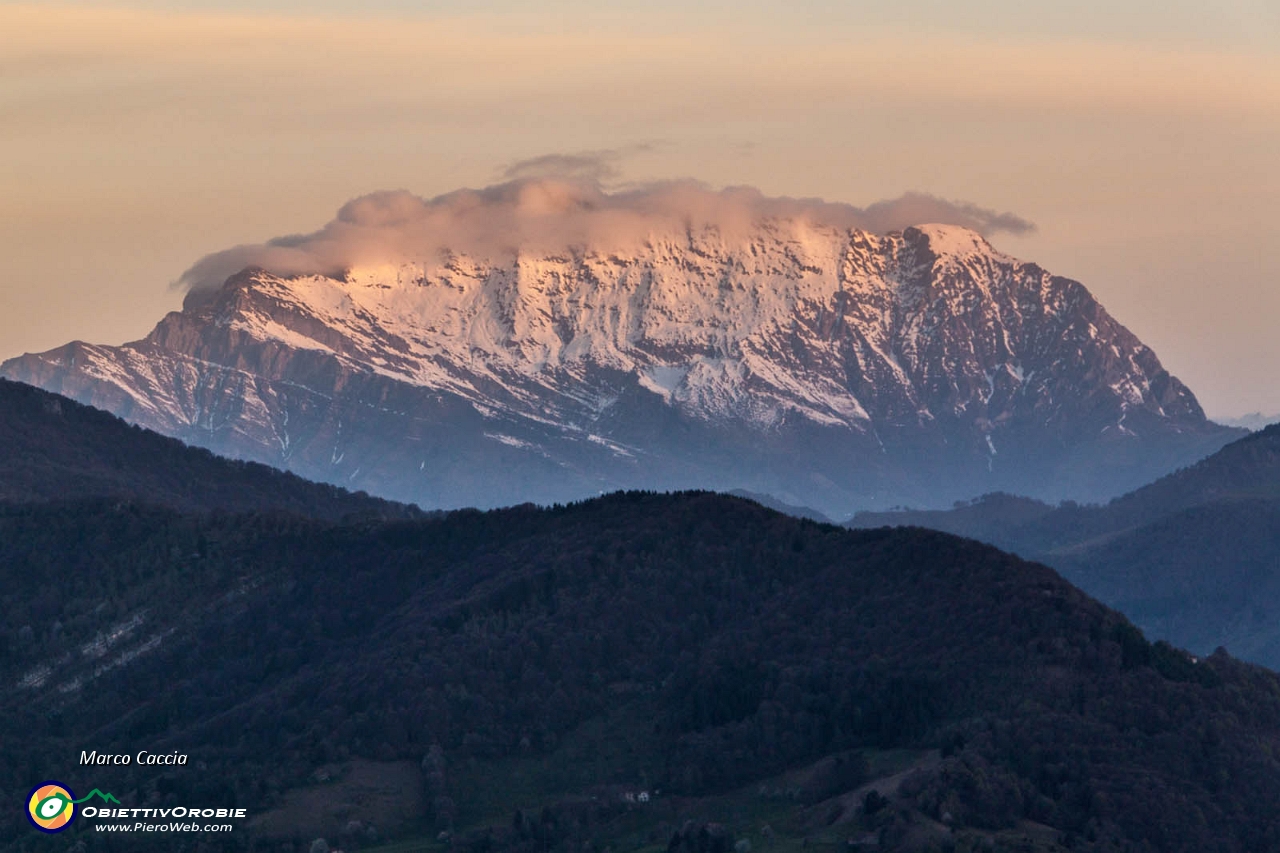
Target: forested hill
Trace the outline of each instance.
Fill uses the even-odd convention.
[[[126,497],[187,511],[216,510],[243,512],[273,509],[334,521],[350,515],[405,518],[417,514],[415,509],[327,485],[315,484],[264,465],[222,459],[208,452],[130,425],[112,415],[23,384],[0,380],[0,501],[17,502],[78,499],[88,497]]]
[[[917,529],[857,531],[786,517],[745,500],[702,493],[627,493],[559,508],[456,512],[442,519],[340,527],[285,517],[188,516],[116,501],[0,508],[0,679],[0,782],[10,803],[42,777],[115,792],[125,803],[234,802],[255,814],[253,828],[201,843],[220,849],[291,850],[352,825],[429,839],[428,851],[671,850],[677,853],[729,853],[736,835],[799,850],[802,837],[843,852],[848,838],[875,838],[881,850],[1259,851],[1280,849],[1280,676],[1219,654],[1200,662],[1166,645],[1149,643],[1125,620],[1043,568],[971,541]],[[420,765],[421,805],[394,830],[342,781]],[[190,768],[80,768],[75,759],[83,749],[190,753]],[[0,818],[0,846],[22,851],[68,848],[30,831],[13,809]],[[651,811],[620,805],[609,792],[643,787],[659,798]],[[106,837],[81,826],[71,840],[105,851]],[[886,762],[902,760],[915,770],[885,782]],[[176,849],[179,839],[153,838],[155,849]]]
[[[852,526],[915,525],[970,536],[1053,566],[1084,590],[1126,613],[1150,634],[1205,655],[1221,645],[1238,656],[1280,669],[1280,496],[1280,425],[1275,425],[1228,445],[1205,460],[1101,506],[1047,505],[1030,499],[997,494],[945,511],[863,513],[852,519]]]

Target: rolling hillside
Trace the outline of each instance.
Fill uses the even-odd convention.
[[[917,530],[854,531],[786,517],[744,500],[716,495],[630,493],[560,508],[457,512],[443,519],[340,526],[279,516],[191,516],[113,501],[0,509],[4,682],[0,785],[18,797],[36,773],[113,791],[126,803],[233,802],[252,809],[252,821],[211,849],[285,850],[319,836],[350,846],[415,839],[430,850],[732,849],[735,839],[838,850],[851,838],[874,837],[882,850],[1257,851],[1280,844],[1273,794],[1280,779],[1280,677],[1219,654],[1200,662],[1166,645],[1149,643],[1124,618],[1085,596],[1048,569],[953,536]],[[89,745],[101,751],[189,752],[188,768],[78,768],[73,757]],[[61,849],[7,817],[0,833],[10,850]],[[72,838],[104,851],[102,837],[86,828]],[[622,795],[649,792],[652,809]],[[176,840],[155,838],[153,849],[175,849]]]

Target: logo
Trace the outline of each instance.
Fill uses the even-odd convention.
[[[33,825],[38,829],[47,833],[54,833],[62,831],[71,823],[75,813],[74,795],[66,786],[54,781],[48,781],[35,787],[31,792],[28,799],[28,816]]]
[[[57,833],[68,827],[74,818],[77,804],[85,802],[97,797],[107,802],[115,803],[119,802],[112,794],[105,794],[98,789],[93,789],[85,798],[77,799],[68,787],[56,781],[45,781],[31,790],[28,799],[28,817],[32,824],[42,832]]]

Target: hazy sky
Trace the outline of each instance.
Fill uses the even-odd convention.
[[[498,182],[514,163],[547,155],[603,155],[618,183],[691,176],[715,186],[749,184],[767,193],[867,205],[914,190],[1012,213],[1038,225],[1034,234],[995,236],[997,247],[1082,281],[1195,391],[1211,415],[1280,410],[1280,4],[1269,2],[925,2],[643,2],[406,2],[218,2],[0,5],[0,359],[77,338],[113,344],[141,336],[183,297],[170,283],[208,252],[320,227],[348,199],[376,190],[402,188],[426,196]]]

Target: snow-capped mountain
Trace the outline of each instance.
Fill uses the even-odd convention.
[[[1108,314],[1083,286],[998,252],[978,233],[954,226],[925,225],[883,235],[773,216],[731,236],[712,224],[652,235],[627,249],[522,250],[503,260],[452,252],[433,262],[362,263],[340,273],[280,275],[248,268],[166,318],[143,340],[113,348],[79,343],[5,362],[0,373],[117,413],[133,422],[230,456],[261,460],[316,479],[430,506],[490,505],[571,499],[621,487],[750,489],[842,517],[859,508],[942,504],[999,488],[1049,498],[1093,499],[1127,490],[1212,451],[1237,434],[1208,422],[1191,392],[1163,369],[1155,354]]]

